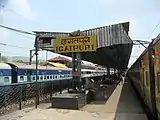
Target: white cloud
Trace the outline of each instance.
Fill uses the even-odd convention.
[[[37,16],[37,15],[30,6],[28,0],[9,0],[8,7],[9,8],[19,14],[25,18],[29,20],[35,20]]]

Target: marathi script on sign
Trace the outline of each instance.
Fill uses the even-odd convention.
[[[66,52],[87,52],[96,51],[96,36],[80,36],[76,37],[72,37],[62,38],[57,38],[55,41],[54,48],[55,52],[61,53]]]

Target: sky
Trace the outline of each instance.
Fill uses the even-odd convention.
[[[160,0],[78,0],[19,0],[0,0],[0,24],[30,32],[37,30],[47,31],[70,32],[74,31],[78,29],[82,30],[102,26],[123,22],[130,21],[130,28],[129,35],[132,40],[144,40],[149,41],[158,35],[160,30],[160,26],[156,27],[156,26],[160,21],[160,14],[159,16],[160,10]],[[0,45],[0,52],[2,52],[2,55],[11,56],[29,56],[29,50],[34,47],[34,36],[25,36],[15,32],[2,28],[0,28],[0,42],[5,44],[12,45],[24,47],[23,49]],[[134,47],[130,58],[129,67],[133,63],[142,52],[144,49],[144,47],[139,45]],[[45,52],[40,52],[39,57],[45,60]],[[57,54],[49,53],[48,58],[57,56]],[[152,32],[155,27],[157,28]]]

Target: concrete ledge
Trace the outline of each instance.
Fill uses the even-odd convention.
[[[53,105],[50,107],[54,108],[67,109],[71,109],[78,110],[84,106],[86,105],[86,95],[84,94],[71,94],[67,93],[69,94],[60,94],[52,97],[51,101],[51,105]]]

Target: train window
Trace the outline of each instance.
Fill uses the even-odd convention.
[[[20,76],[20,81],[24,81],[24,77],[22,76]]]
[[[47,79],[49,79],[49,76],[47,76]]]
[[[157,83],[158,92],[160,92],[160,73],[158,73],[157,78],[158,76],[157,80],[159,81],[157,81],[158,85]]]
[[[44,76],[44,79],[46,79],[46,76]]]
[[[43,76],[41,76],[40,79],[43,80]]]
[[[4,82],[9,82],[9,77],[4,77]]]
[[[35,80],[35,76],[33,76],[32,79]]]
[[[54,77],[57,78],[57,76]]]
[[[54,80],[54,75],[53,78]]]
[[[39,76],[37,76],[37,80],[39,80]]]
[[[61,74],[60,77],[61,78],[62,78]]]
[[[50,79],[52,79],[52,76],[50,76]]]

